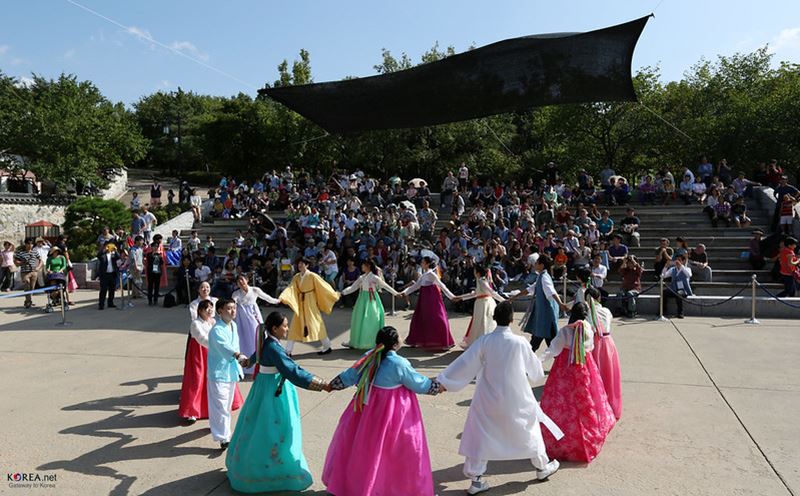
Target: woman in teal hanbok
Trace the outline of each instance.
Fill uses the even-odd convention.
[[[261,367],[241,412],[226,455],[227,476],[233,489],[240,492],[253,493],[280,491],[301,491],[312,485],[312,477],[302,450],[302,434],[296,386],[313,391],[331,391],[326,382],[303,369],[287,355],[279,340],[286,338],[289,328],[288,318],[278,312],[272,312],[258,331],[258,346],[255,354],[250,357],[248,365],[256,362]]]

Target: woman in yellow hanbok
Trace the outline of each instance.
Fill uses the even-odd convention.
[[[280,301],[291,308],[294,314],[290,326],[286,350],[291,355],[295,341],[312,342],[321,341],[322,349],[318,354],[323,355],[332,352],[331,344],[320,312],[330,314],[334,305],[339,298],[339,294],[320,276],[307,270],[310,261],[302,257],[297,263],[298,272],[293,278],[290,285],[279,295]]]

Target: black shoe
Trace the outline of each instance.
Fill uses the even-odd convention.
[[[110,303],[109,305],[108,303],[108,308],[116,308],[116,305],[112,303]]]
[[[683,314],[679,314],[675,317],[679,319],[683,319],[684,317],[684,315]]]
[[[319,355],[326,355],[332,353],[332,347],[330,347],[326,350],[323,350],[319,352],[316,353]]]
[[[104,310],[104,306],[102,305],[101,305],[97,308],[100,310]]]
[[[229,444],[229,442],[221,442],[220,445],[220,449],[224,451],[225,450],[228,448]]]

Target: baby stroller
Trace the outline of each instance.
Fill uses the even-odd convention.
[[[46,292],[47,298],[47,304],[44,310],[48,313],[53,312],[54,308],[59,308],[61,304],[61,300],[62,290],[66,292],[67,278],[66,274],[58,272],[54,272],[49,274],[46,277],[48,287],[53,286],[57,286],[57,287]],[[65,310],[67,307],[65,304]]]

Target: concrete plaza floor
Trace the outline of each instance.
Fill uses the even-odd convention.
[[[43,296],[37,296],[37,310],[22,310],[20,299],[0,299],[0,375],[4,391],[0,405],[0,461],[3,471],[57,475],[56,488],[36,491],[53,494],[74,495],[223,495],[232,493],[224,472],[224,456],[210,438],[206,420],[188,427],[176,416],[188,322],[186,308],[149,308],[139,300],[135,309],[97,311],[94,292],[78,291],[76,308],[66,314],[71,327],[58,327],[59,315],[42,313]],[[739,319],[691,318],[666,322],[615,320],[614,334],[622,364],[625,412],[592,465],[567,464],[546,483],[535,483],[529,462],[490,462],[488,475],[493,495],[527,494],[546,495],[800,495],[800,430],[796,419],[800,406],[800,326],[797,321],[763,321],[760,326],[746,326]],[[461,472],[463,459],[456,452],[473,390],[472,385],[461,392],[419,397],[425,420],[437,495],[461,495],[468,484]],[[329,441],[340,415],[351,398],[352,390],[330,394],[300,391],[305,453],[316,481],[306,494],[326,494],[319,477]],[[349,328],[349,311],[336,310],[327,320],[337,351],[322,358],[310,346],[295,350],[303,367],[329,379],[351,364],[359,353],[340,349]],[[433,376],[453,360],[460,352],[434,353],[405,348],[401,351],[421,372]],[[470,317],[452,313],[451,322],[457,342],[463,335]],[[411,313],[403,311],[386,320],[406,334]],[[0,494],[26,494],[35,490],[11,488],[4,476]],[[244,395],[253,383],[242,383]]]

